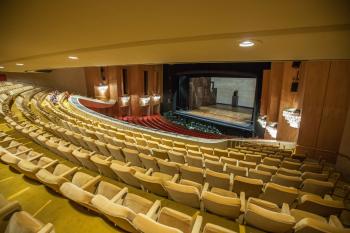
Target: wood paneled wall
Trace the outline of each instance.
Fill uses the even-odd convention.
[[[145,107],[139,107],[139,97],[143,96],[146,93],[144,89],[144,71],[148,71],[148,95],[159,94],[162,96],[163,90],[162,91],[163,81],[163,74],[162,65],[133,65],[131,66],[114,66],[104,67],[106,79],[104,83],[108,84],[108,98],[118,101],[114,108],[115,116],[129,115],[138,116],[149,114],[159,113],[159,108],[155,107],[152,105]],[[85,75],[87,87],[87,92],[89,97],[96,98],[97,94],[95,90],[97,85],[102,82],[100,71],[100,67],[87,67],[85,70]],[[123,69],[127,69],[127,79],[128,77],[127,87],[128,93],[131,97],[129,109],[121,109],[118,102],[120,97],[123,96]]]
[[[260,115],[262,116],[267,115],[267,110],[269,94],[269,88],[270,74],[270,70],[264,70],[263,73],[263,77],[262,92],[260,102]]]
[[[321,157],[331,162],[334,162],[338,153],[350,99],[350,61],[311,61],[305,63],[305,92],[303,102],[301,125],[297,145],[297,152],[304,153],[311,157],[319,158]]]

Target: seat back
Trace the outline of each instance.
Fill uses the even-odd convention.
[[[245,158],[245,154],[243,153],[232,151],[229,152],[229,157],[237,160],[244,160]]]
[[[113,158],[119,161],[125,162],[125,158],[122,151],[121,147],[116,146],[111,144],[107,144],[107,149],[108,149],[110,153]]]
[[[137,178],[143,187],[147,190],[160,196],[162,196],[167,197],[168,195],[167,191],[164,186],[164,182],[160,177],[156,177],[148,175],[141,173],[137,172],[139,173],[135,173],[135,178]]]
[[[198,189],[197,188],[193,186],[180,184],[169,181],[165,181],[165,187],[168,193],[169,198],[170,198],[175,201],[186,205],[195,208],[199,208],[200,206],[200,194]]]
[[[162,233],[184,233],[176,228],[170,227],[163,224],[158,223],[152,219],[143,214],[137,214],[133,221],[133,223],[138,230],[139,231],[145,233],[153,233],[157,232]]]
[[[310,193],[318,195],[322,197],[326,194],[331,194],[333,190],[334,186],[335,185],[331,182],[327,181],[322,181],[314,179],[305,179],[302,184],[302,186],[301,190],[304,192]]]
[[[210,212],[227,218],[234,219],[238,218],[240,214],[241,202],[239,198],[235,198],[222,196],[211,192],[205,191],[204,191],[202,195],[202,199],[204,206],[205,210],[209,211]]]
[[[133,177],[136,172],[136,170],[130,167],[119,165],[121,164],[112,163],[110,167],[113,171],[123,182],[138,188],[141,188],[141,186],[137,178]]]
[[[205,166],[206,168],[211,170],[214,171],[219,172],[223,172],[224,166],[224,164],[220,161],[215,161],[206,159],[205,162]]]
[[[266,157],[262,160],[262,164],[270,166],[280,167],[279,166],[281,162],[281,160],[276,158]]]
[[[249,169],[248,176],[250,178],[256,179],[260,179],[265,183],[269,182],[271,180],[272,174],[269,172],[259,170],[255,169]]]
[[[191,233],[192,231],[193,226],[194,222],[194,218],[181,212],[165,207],[164,207],[159,211],[158,223],[173,227],[180,230],[181,232],[186,233]]]
[[[249,202],[248,203],[246,209],[245,216],[244,214],[244,219],[248,225],[251,225],[266,232],[283,233],[291,231],[295,223],[295,218],[290,215],[282,213],[275,212],[264,208]]]
[[[191,166],[199,168],[203,168],[203,165],[204,161],[202,157],[192,156],[189,155],[186,157],[187,163],[190,167]]]
[[[72,183],[77,186],[80,187],[81,187],[88,182],[94,178],[92,176],[82,172],[76,172],[73,177],[71,183]]]
[[[214,151],[213,152],[213,148],[205,147],[200,147],[200,152],[208,154],[213,155]]]
[[[301,163],[299,162],[293,162],[285,160],[283,160],[280,165],[281,168],[285,168],[293,170],[299,170],[299,169],[301,165]]]
[[[147,170],[151,168],[152,168],[154,172],[159,171],[159,169],[156,158],[152,157],[152,156],[141,153],[139,153],[139,157],[143,165],[143,167],[147,169]]]
[[[289,187],[293,187],[298,189],[300,186],[302,182],[302,179],[300,177],[290,176],[280,174],[276,174],[272,176],[271,181],[272,182],[281,185]]]
[[[299,202],[296,208],[299,209],[313,213],[322,216],[327,217],[331,215],[339,215],[344,208],[344,205],[342,201],[331,200],[327,200],[322,198],[319,196],[311,194],[306,194],[301,197]]]
[[[248,174],[248,168],[244,167],[236,166],[228,164],[226,164],[226,173],[233,173],[235,177],[236,176],[242,176],[246,177]]]
[[[123,148],[122,150],[125,157],[126,162],[130,162],[132,166],[143,167],[142,164],[142,163],[138,155],[140,153],[136,150],[134,150],[127,148]]]
[[[245,192],[245,194],[247,198],[252,197],[258,197],[262,191],[263,183],[263,181],[259,179],[254,179],[240,176],[236,176],[234,177],[233,186],[233,192],[238,193]]]
[[[106,146],[106,144],[100,141],[96,140],[95,143],[98,148],[99,152],[106,156],[111,156],[110,152],[109,151]]]
[[[168,154],[166,150],[158,149],[152,149],[153,156],[157,158],[165,160],[165,159],[169,159]]]
[[[74,150],[72,153],[73,156],[80,161],[81,164],[88,169],[95,171],[98,171],[98,169],[97,167],[90,159],[91,156],[88,153],[82,152],[78,150]]]
[[[299,170],[295,170],[284,168],[280,168],[277,170],[277,174],[280,174],[290,176],[300,177],[301,176],[301,172]]]
[[[114,179],[118,178],[114,172],[110,169],[111,162],[107,160],[106,161],[107,157],[97,154],[94,155],[90,157],[91,160],[97,167],[100,173],[101,174],[110,178]]]
[[[260,165],[257,165],[256,169],[259,170],[269,172],[272,174],[275,174],[276,173],[278,169],[277,167],[263,164],[258,164]]]
[[[196,182],[200,184],[203,184],[204,180],[204,173],[203,169],[195,167],[183,165],[183,166],[180,167],[180,171],[182,179],[190,180]]]
[[[283,186],[273,183],[267,183],[264,188],[262,193],[260,197],[261,199],[272,202],[276,204],[281,208],[283,203],[286,203],[291,206],[297,198],[298,196],[298,191],[296,188]]]
[[[186,163],[185,159],[185,155],[182,153],[177,152],[173,151],[168,151],[168,156],[170,160],[170,161],[182,164],[185,164]]]
[[[181,173],[180,172],[180,164],[178,164],[174,162],[169,162],[164,160],[160,160],[160,159],[156,162],[158,162],[158,164],[160,172],[173,176],[173,175]]]
[[[214,155],[220,157],[228,157],[228,150],[224,150],[216,148],[214,148]]]
[[[207,169],[206,171],[206,175],[205,179],[210,185],[210,187],[215,187],[227,190],[231,189],[230,188],[230,175],[223,173],[218,172]]]
[[[195,156],[200,157],[202,157],[203,153],[198,151],[188,150],[187,151],[187,155]]]

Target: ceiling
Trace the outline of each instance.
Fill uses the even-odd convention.
[[[295,0],[291,1],[271,0],[215,0],[180,0],[174,1],[154,0],[150,1],[130,0],[126,1],[116,0],[62,0],[58,1],[36,0],[27,1],[19,0],[0,0],[0,65],[3,71],[20,72],[28,70],[107,65],[200,62],[260,61],[281,60],[342,59],[350,59],[350,0]],[[240,48],[237,43],[244,39],[253,39],[258,45],[250,48]],[[66,57],[71,55],[78,56],[79,60],[71,60]],[[22,62],[24,66],[15,65]]]

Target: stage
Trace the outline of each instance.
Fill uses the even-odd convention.
[[[193,110],[183,111],[184,110],[176,111],[175,113],[182,116],[196,119],[231,128],[237,128],[249,131],[253,131],[253,126],[251,121],[253,112],[253,109],[242,107],[233,107],[229,105],[219,104],[214,104],[216,105],[202,106]]]

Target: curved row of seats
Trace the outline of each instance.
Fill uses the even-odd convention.
[[[258,222],[262,223],[256,219],[256,214],[258,214],[254,211],[260,211],[260,215],[259,218],[265,217],[267,216],[263,216],[266,206],[265,207],[261,207],[262,205],[260,200],[259,199],[249,198],[248,201],[246,205],[242,205],[249,208],[245,208],[244,213],[245,211],[245,220],[248,224],[253,225],[257,225],[257,222]],[[279,214],[275,215],[274,214],[274,213],[267,212],[268,216],[266,217],[272,216],[276,217],[281,217],[280,214],[285,214],[280,212],[286,209],[286,207],[285,207],[281,209],[277,207],[278,208],[270,208],[274,210],[272,211]],[[290,226],[294,226],[295,220],[295,216],[294,218],[293,216],[294,220],[289,222],[289,226],[288,224],[283,225],[280,229],[281,230],[288,226],[290,229]],[[269,228],[268,227],[268,226],[259,225],[255,227],[261,228],[265,230],[269,230],[264,228],[265,227]],[[276,230],[278,228],[275,228],[276,226],[271,227],[275,230],[270,231],[281,232]],[[258,208],[263,208],[263,210],[262,210]],[[290,221],[293,218],[289,218]],[[22,129],[23,129],[27,127],[23,127]],[[123,166],[121,167],[125,167],[127,166]],[[213,198],[216,199],[218,198]]]

